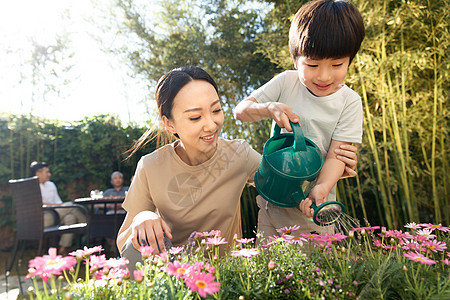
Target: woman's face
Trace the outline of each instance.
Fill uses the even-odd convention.
[[[178,134],[184,149],[189,159],[188,163],[195,164],[201,163],[207,160],[213,156],[215,152],[219,135],[224,121],[224,117],[218,94],[212,85],[206,81],[202,80],[193,80],[183,87],[174,98],[172,112],[172,119],[168,120],[164,115],[163,120],[166,128],[174,134]]]

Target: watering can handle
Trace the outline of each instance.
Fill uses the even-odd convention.
[[[294,142],[293,147],[295,152],[302,151],[306,151],[306,144],[304,135],[301,127],[299,123],[294,123],[290,122],[291,126],[293,130],[294,136]]]
[[[294,138],[294,142],[293,147],[295,152],[302,151],[306,151],[306,144],[302,129],[299,123],[294,123],[290,122],[291,126],[293,130]],[[281,131],[281,128],[275,123],[273,134],[273,136],[279,136]]]

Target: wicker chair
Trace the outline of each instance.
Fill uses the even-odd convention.
[[[67,233],[84,233],[88,234],[88,223],[79,223],[71,225],[57,225],[48,227],[44,227],[44,210],[52,212],[56,216],[58,221],[59,217],[54,208],[60,208],[69,209],[75,207],[81,209],[86,216],[86,220],[88,220],[87,210],[83,206],[74,204],[71,206],[55,206],[47,207],[42,205],[42,198],[40,190],[38,178],[36,176],[30,178],[14,180],[9,180],[9,184],[11,188],[15,207],[16,225],[16,237],[11,261],[7,272],[11,271],[16,257],[18,246],[20,241],[30,240],[39,241],[38,251],[37,255],[41,254],[44,239],[48,237],[57,236]]]

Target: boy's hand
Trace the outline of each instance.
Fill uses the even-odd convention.
[[[328,201],[328,197],[329,191],[327,191],[324,187],[320,185],[316,185],[310,192],[307,198],[300,203],[300,209],[308,218],[312,217],[314,213],[314,209],[311,208],[311,205],[313,202],[318,206],[323,203]]]
[[[277,123],[280,128],[285,128],[287,131],[292,132],[292,127],[291,129],[290,121],[294,123],[296,123],[300,121],[300,117],[294,113],[288,105],[282,103],[276,102],[272,102],[268,103],[267,108],[269,112],[272,119]]]

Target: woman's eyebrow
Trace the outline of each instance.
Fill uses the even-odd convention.
[[[211,107],[218,103],[219,102],[221,101],[219,99],[215,101],[211,104]]]
[[[185,109],[184,113],[195,111],[203,110],[200,108],[191,108],[186,110]],[[219,99],[215,101],[211,104],[211,108],[212,107],[218,103],[219,102],[221,101]]]

